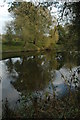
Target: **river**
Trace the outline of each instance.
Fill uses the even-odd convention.
[[[27,97],[28,101],[28,105],[32,103],[30,103],[31,99],[30,100],[31,96],[35,96],[39,98],[42,97],[42,99],[45,99],[45,96],[49,96],[52,98],[54,95],[56,99],[60,98],[59,99],[64,97],[68,95],[70,91],[73,93],[75,92],[76,88],[79,88],[80,86],[80,54],[78,51],[72,52],[55,52],[47,51],[49,52],[44,52],[26,53],[21,53],[20,56],[15,55],[11,56],[7,54],[5,58],[5,54],[2,60],[0,60],[0,68],[2,72],[2,74],[0,74],[2,81],[2,96],[3,106],[7,100],[9,105],[10,109],[14,109],[14,107],[16,111],[20,105],[20,103],[23,99]]]

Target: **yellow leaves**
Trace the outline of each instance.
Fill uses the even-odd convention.
[[[14,12],[15,20],[14,19],[15,27],[14,25],[15,29],[16,36],[17,35],[19,34],[21,36],[22,40],[27,41],[25,42],[29,44],[33,43],[33,45],[37,46],[39,48],[48,48],[52,47],[55,42],[55,40],[56,42],[58,38],[58,34],[59,33],[55,32],[55,28],[51,30],[50,31],[50,27],[52,24],[52,18],[50,14],[50,11],[46,8],[43,7],[45,6],[37,6],[37,7],[33,4],[30,2],[24,2],[20,3],[20,5],[18,7],[17,6]],[[47,36],[48,33],[51,36]]]

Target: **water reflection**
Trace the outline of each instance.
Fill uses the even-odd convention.
[[[41,90],[48,84],[49,80],[49,74],[51,73],[49,73],[47,68],[45,68],[44,61],[45,60],[41,61],[39,59],[37,55],[37,57],[33,56],[30,58],[23,58],[19,61],[17,60],[14,64],[14,68],[17,73],[18,73],[18,77],[15,79],[17,79],[16,82],[12,83],[17,89],[17,90],[21,92],[26,90],[26,92],[37,90]]]
[[[66,53],[68,52],[62,52],[58,53],[54,52],[49,52],[47,53],[40,53],[37,55],[31,55],[20,57],[15,58],[11,58],[4,60],[1,61],[0,64],[2,64],[3,69],[2,73],[3,73],[2,77],[3,79],[2,83],[3,89],[3,101],[5,101],[6,97],[11,104],[13,106],[16,102],[18,100],[24,95],[33,94],[36,92],[37,92],[43,95],[43,96],[47,93],[49,93],[51,95],[53,94],[57,96],[61,96],[66,95],[69,91],[68,85],[71,85],[71,89],[73,90],[75,86],[70,81],[71,77],[70,76],[74,74],[74,71],[76,71],[80,64],[79,61],[79,53],[77,52],[71,53],[73,52]],[[78,79],[80,76],[80,75],[78,75]]]

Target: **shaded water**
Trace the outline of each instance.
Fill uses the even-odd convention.
[[[40,98],[42,95],[42,99],[46,99],[44,98],[49,95],[50,97],[54,96],[57,98],[61,98],[68,95],[70,91],[75,92],[75,89],[79,87],[80,87],[80,52],[46,52],[48,53],[41,52],[43,53],[26,53],[25,55],[21,54],[23,55],[17,57],[16,56],[12,57],[10,57],[10,54],[8,58],[7,57],[4,59],[0,61],[0,66],[2,66],[2,76],[1,74],[2,80],[2,93],[3,105],[4,105],[6,100],[8,101],[10,109],[14,109],[15,107],[16,111],[19,106],[20,108],[20,101],[25,98],[25,101],[27,96],[28,101],[28,105],[30,102],[32,97],[30,96],[35,96]]]

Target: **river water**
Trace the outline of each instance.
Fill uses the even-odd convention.
[[[80,87],[80,53],[76,51],[77,52],[53,52],[49,51],[51,52],[31,53],[25,53],[24,55],[22,52],[20,56],[15,55],[11,56],[7,54],[5,58],[5,55],[1,61],[0,59],[0,68],[2,72],[2,74],[0,74],[2,81],[2,97],[3,103],[4,105],[6,100],[7,100],[11,109],[17,108],[19,105],[20,100],[26,96],[30,100],[29,96],[35,96],[35,95],[40,97],[41,95],[43,99],[44,99],[47,94],[51,96],[55,95],[56,98],[61,98],[66,96],[69,94],[69,90],[74,91],[75,91],[76,87]]]

